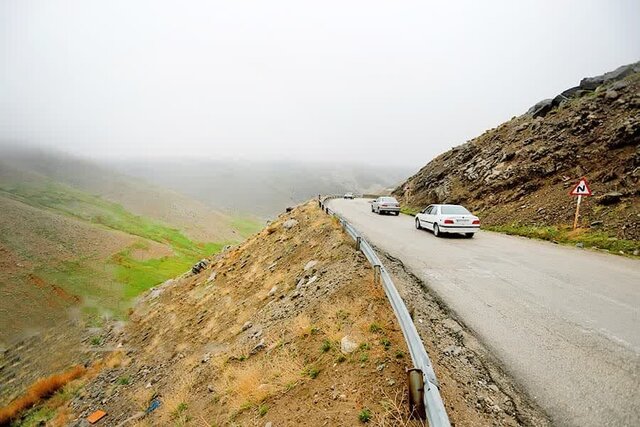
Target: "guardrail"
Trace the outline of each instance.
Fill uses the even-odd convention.
[[[422,373],[424,388],[422,397],[426,415],[430,427],[451,427],[439,390],[439,385],[431,362],[421,339],[410,315],[390,276],[372,247],[356,229],[343,217],[329,208],[326,204],[327,201],[335,198],[339,198],[343,196],[327,196],[318,200],[319,206],[328,214],[337,217],[345,231],[357,242],[357,246],[374,268],[374,275],[382,281],[384,290],[399,323],[416,370]]]

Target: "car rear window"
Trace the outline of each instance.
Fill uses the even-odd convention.
[[[443,205],[445,206],[441,206],[441,213],[445,215],[461,215],[470,214],[470,213],[467,209],[462,206],[456,205]]]
[[[389,197],[381,197],[380,200],[382,202],[388,202],[397,203],[397,200],[395,198]]]

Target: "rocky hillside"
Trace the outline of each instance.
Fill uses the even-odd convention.
[[[638,242],[640,238],[640,62],[600,76],[583,79],[578,86],[567,90],[555,97],[538,103],[527,112],[437,157],[395,190],[394,194],[405,204],[417,210],[431,203],[462,203],[481,216],[484,224],[491,226],[531,227],[555,226],[561,229],[572,224],[576,200],[567,193],[583,175],[589,182],[595,197],[586,198],[582,204],[580,226],[608,238]]]

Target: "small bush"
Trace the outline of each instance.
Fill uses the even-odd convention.
[[[304,374],[308,376],[313,379],[317,378],[320,372],[320,369],[317,367],[312,365],[310,366],[309,366],[305,369]]]
[[[269,407],[267,405],[263,404],[258,407],[258,414],[262,417],[266,415],[268,411]]]
[[[122,385],[129,385],[130,383],[130,377],[128,376],[121,376],[123,377],[119,377],[117,381],[117,384]]]
[[[188,407],[187,403],[183,402],[182,402],[177,405],[176,409],[172,412],[172,416],[174,420],[176,420],[187,423],[190,419],[191,418],[184,413],[187,411]]]
[[[366,423],[370,421],[372,416],[372,415],[371,411],[367,408],[363,408],[359,414],[358,417],[361,422]]]
[[[326,339],[325,339],[322,344],[321,348],[323,352],[327,352],[331,350],[332,346],[333,346],[330,340]]]
[[[405,354],[403,351],[397,350],[395,354],[395,357],[398,359],[404,358]]]
[[[350,314],[347,312],[343,310],[338,310],[336,313],[336,317],[341,320],[346,320],[349,316]]]
[[[3,408],[0,408],[0,425],[4,425],[19,417],[22,412],[31,407],[42,399],[50,396],[71,381],[80,377],[87,371],[83,366],[77,366],[64,373],[53,375],[49,377],[39,380],[29,387],[27,391],[23,396],[16,399]]]
[[[390,340],[386,338],[384,338],[379,342],[384,346],[385,350],[388,350],[390,348],[391,344]]]
[[[382,332],[382,327],[378,324],[374,322],[374,323],[371,324],[369,330],[373,333],[378,333]]]
[[[371,346],[367,343],[365,342],[361,344],[360,343],[359,349],[362,350],[370,350]]]
[[[92,345],[97,346],[101,345],[102,343],[102,337],[98,336],[93,336],[90,341]]]
[[[336,358],[336,362],[339,363],[341,363],[345,361],[346,361],[346,356],[342,354],[341,354]]]
[[[360,362],[367,362],[369,360],[369,356],[368,353],[364,352],[362,353],[361,353],[359,358]]]

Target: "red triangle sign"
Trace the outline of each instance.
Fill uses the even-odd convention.
[[[570,195],[577,196],[590,196],[593,194],[592,193],[587,182],[586,178],[583,177],[573,189],[570,193]]]

